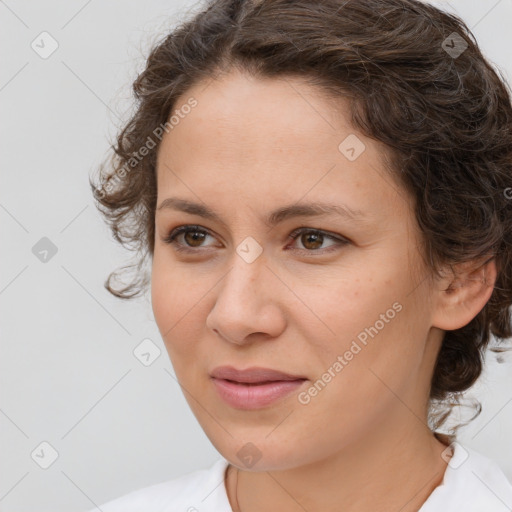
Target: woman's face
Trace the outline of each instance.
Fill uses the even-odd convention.
[[[424,428],[429,386],[442,331],[432,327],[432,285],[420,254],[419,236],[411,200],[384,169],[383,146],[357,132],[347,121],[348,104],[340,98],[338,109],[316,89],[295,78],[263,80],[232,72],[221,80],[200,83],[182,96],[174,108],[181,113],[161,142],[158,155],[158,207],[169,197],[194,203],[217,214],[217,219],[169,205],[156,211],[156,235],[152,272],[152,302],[155,318],[188,403],[212,443],[233,465],[250,468],[258,458],[255,470],[284,469],[310,463],[363,443],[398,442],[412,428]],[[210,374],[217,367],[226,365],[241,369],[264,367],[305,378],[290,385],[291,392],[271,401],[243,401],[248,385],[236,384],[242,402],[226,402]],[[339,208],[320,215],[276,215],[270,224],[270,213],[288,207],[323,204]],[[175,246],[164,241],[176,227],[188,225],[190,231],[176,235]],[[299,227],[303,230],[294,239],[290,238]]]

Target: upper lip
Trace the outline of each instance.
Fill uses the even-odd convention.
[[[260,367],[253,367],[245,369],[238,369],[231,366],[221,366],[215,368],[210,375],[215,378],[229,380],[244,383],[252,383],[263,382],[280,381],[301,380],[306,378],[302,376],[289,374],[277,370]]]

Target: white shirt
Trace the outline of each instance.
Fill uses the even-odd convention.
[[[418,512],[508,512],[512,511],[512,485],[495,462],[470,448],[455,442],[453,455],[446,468],[443,481],[430,495]],[[188,473],[178,478],[133,491],[117,499],[112,500],[100,506],[101,512],[232,512],[226,491],[224,479],[229,462],[221,457],[209,468]],[[88,512],[98,512],[97,507]]]

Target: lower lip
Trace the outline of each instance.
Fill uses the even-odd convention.
[[[297,390],[305,381],[305,379],[300,380],[267,382],[263,384],[258,384],[248,385],[234,382],[222,379],[212,378],[215,386],[221,398],[232,407],[242,409],[256,409],[265,407]]]

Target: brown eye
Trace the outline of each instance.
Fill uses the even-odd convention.
[[[303,248],[296,248],[296,250],[303,252],[315,253],[319,253],[319,254],[331,251],[339,248],[349,243],[347,239],[329,234],[320,230],[312,229],[298,228],[288,236],[295,241],[299,240]],[[322,245],[329,240],[333,242],[329,246],[322,248]]]
[[[301,242],[305,248],[309,250],[313,250],[317,249],[322,246],[323,240],[323,235],[319,233],[315,232],[305,232],[300,235]]]
[[[295,241],[299,240],[303,248],[294,248],[294,250],[307,253],[311,255],[316,254],[320,255],[339,248],[351,242],[340,236],[335,236],[323,231],[309,228],[299,228],[289,235],[289,238]],[[199,254],[201,249],[210,247],[203,243],[207,237],[213,237],[210,233],[199,226],[189,225],[185,225],[176,228],[166,237],[162,240],[167,244],[175,246],[175,250],[185,252]],[[326,241],[332,241],[329,246],[322,248]]]
[[[194,230],[189,230],[184,233],[183,234],[183,239],[185,240],[186,244],[192,247],[197,247],[201,246],[201,243],[204,239],[206,234],[203,232],[198,231]]]
[[[174,245],[177,251],[188,251],[193,252],[195,249],[203,247],[203,243],[206,237],[211,236],[208,232],[197,226],[184,225],[186,226],[181,226],[171,231],[169,235],[162,240],[169,245]]]

